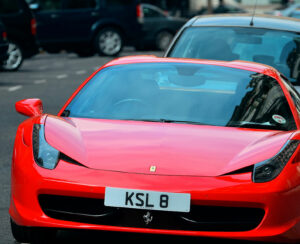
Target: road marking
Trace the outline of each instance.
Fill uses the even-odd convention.
[[[79,75],[86,74],[88,72],[85,70],[79,70],[75,72],[77,73],[75,74]]]
[[[59,79],[63,79],[68,77],[68,75],[66,74],[63,74],[59,75],[55,78]]]
[[[34,84],[43,84],[47,82],[46,80],[36,80],[35,79]]]
[[[13,92],[22,88],[24,86],[20,85],[16,85],[18,86],[13,86],[8,88],[9,93],[10,92]]]

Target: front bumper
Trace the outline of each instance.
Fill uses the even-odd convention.
[[[134,174],[96,170],[74,165],[61,161],[55,170],[46,170],[36,165],[31,158],[32,154],[29,150],[22,155],[22,159],[27,158],[26,163],[17,160],[18,156],[14,156],[12,168],[12,190],[11,203],[9,212],[13,220],[19,225],[33,227],[45,227],[99,230],[129,232],[197,236],[244,239],[250,240],[290,242],[300,240],[300,210],[299,205],[300,199],[299,188],[290,187],[292,182],[288,185],[276,180],[270,183],[256,184],[251,182],[251,173],[218,177],[199,177],[165,176]],[[233,230],[220,229],[216,230],[194,229],[169,228],[143,225],[143,213],[138,214],[141,225],[128,224],[124,225],[113,222],[96,222],[66,218],[61,215],[52,215],[43,210],[39,200],[40,196],[65,196],[103,200],[106,186],[112,187],[181,193],[190,193],[193,206],[221,207],[259,209],[264,211],[262,219],[254,228],[247,230]],[[132,216],[137,215],[135,211]],[[289,167],[296,167],[295,164]],[[162,213],[167,217],[166,213]]]

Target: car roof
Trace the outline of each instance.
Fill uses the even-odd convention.
[[[193,20],[189,22],[189,26],[221,26],[226,27],[230,26],[239,27],[262,28],[278,30],[296,32],[300,32],[300,20],[294,18],[274,16],[270,15],[266,15],[256,14],[253,19],[253,26],[250,25],[252,17],[252,14],[223,14],[221,15],[216,15],[196,16]]]
[[[165,58],[157,57],[153,55],[141,55],[137,56],[131,56],[119,58],[113,60],[101,68],[103,68],[111,66],[127,64],[146,63],[182,63],[203,64],[212,65],[240,69],[256,72],[268,75],[276,79],[277,79],[278,73],[273,67],[263,64],[253,62],[237,60],[233,61],[228,61],[206,60],[197,59],[177,58]]]

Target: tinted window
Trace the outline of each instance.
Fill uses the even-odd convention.
[[[175,45],[169,56],[174,57],[194,58],[205,59],[226,60],[224,61],[241,60],[252,61],[269,65],[275,68],[281,72],[293,82],[297,81],[300,77],[299,75],[300,67],[300,36],[296,33],[271,30],[254,28],[226,27],[192,27],[185,30]]]
[[[16,13],[20,11],[19,6],[18,0],[0,0],[0,14],[11,14]]]
[[[41,10],[47,11],[52,10],[56,10],[61,9],[61,0],[39,0],[39,6]]]
[[[70,9],[78,9],[91,8],[95,8],[96,6],[96,0],[69,0],[65,2],[67,3],[66,4],[65,8]]]
[[[147,18],[156,17],[162,17],[163,15],[163,14],[153,9],[147,7],[143,7],[144,18],[145,17],[149,17]]]
[[[191,64],[135,64],[110,67],[101,71],[80,91],[67,108],[71,117],[80,117],[113,119],[163,121],[183,123],[196,123],[220,126],[247,127],[286,130],[292,130],[296,128],[290,108],[281,88],[277,81],[270,77],[265,75],[248,71],[218,66]]]

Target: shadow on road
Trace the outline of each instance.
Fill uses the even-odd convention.
[[[190,237],[174,236],[158,235],[154,235],[123,233],[106,232],[92,231],[70,230],[66,231],[59,231],[57,237],[56,244],[80,244],[84,243],[88,244],[108,243],[128,243],[132,244],[137,243],[149,244],[162,243],[173,243],[171,244],[180,243],[187,243],[191,244],[195,243],[201,243],[210,244],[216,243],[229,244],[250,244],[255,242],[242,241],[238,240],[229,240],[208,238]]]

